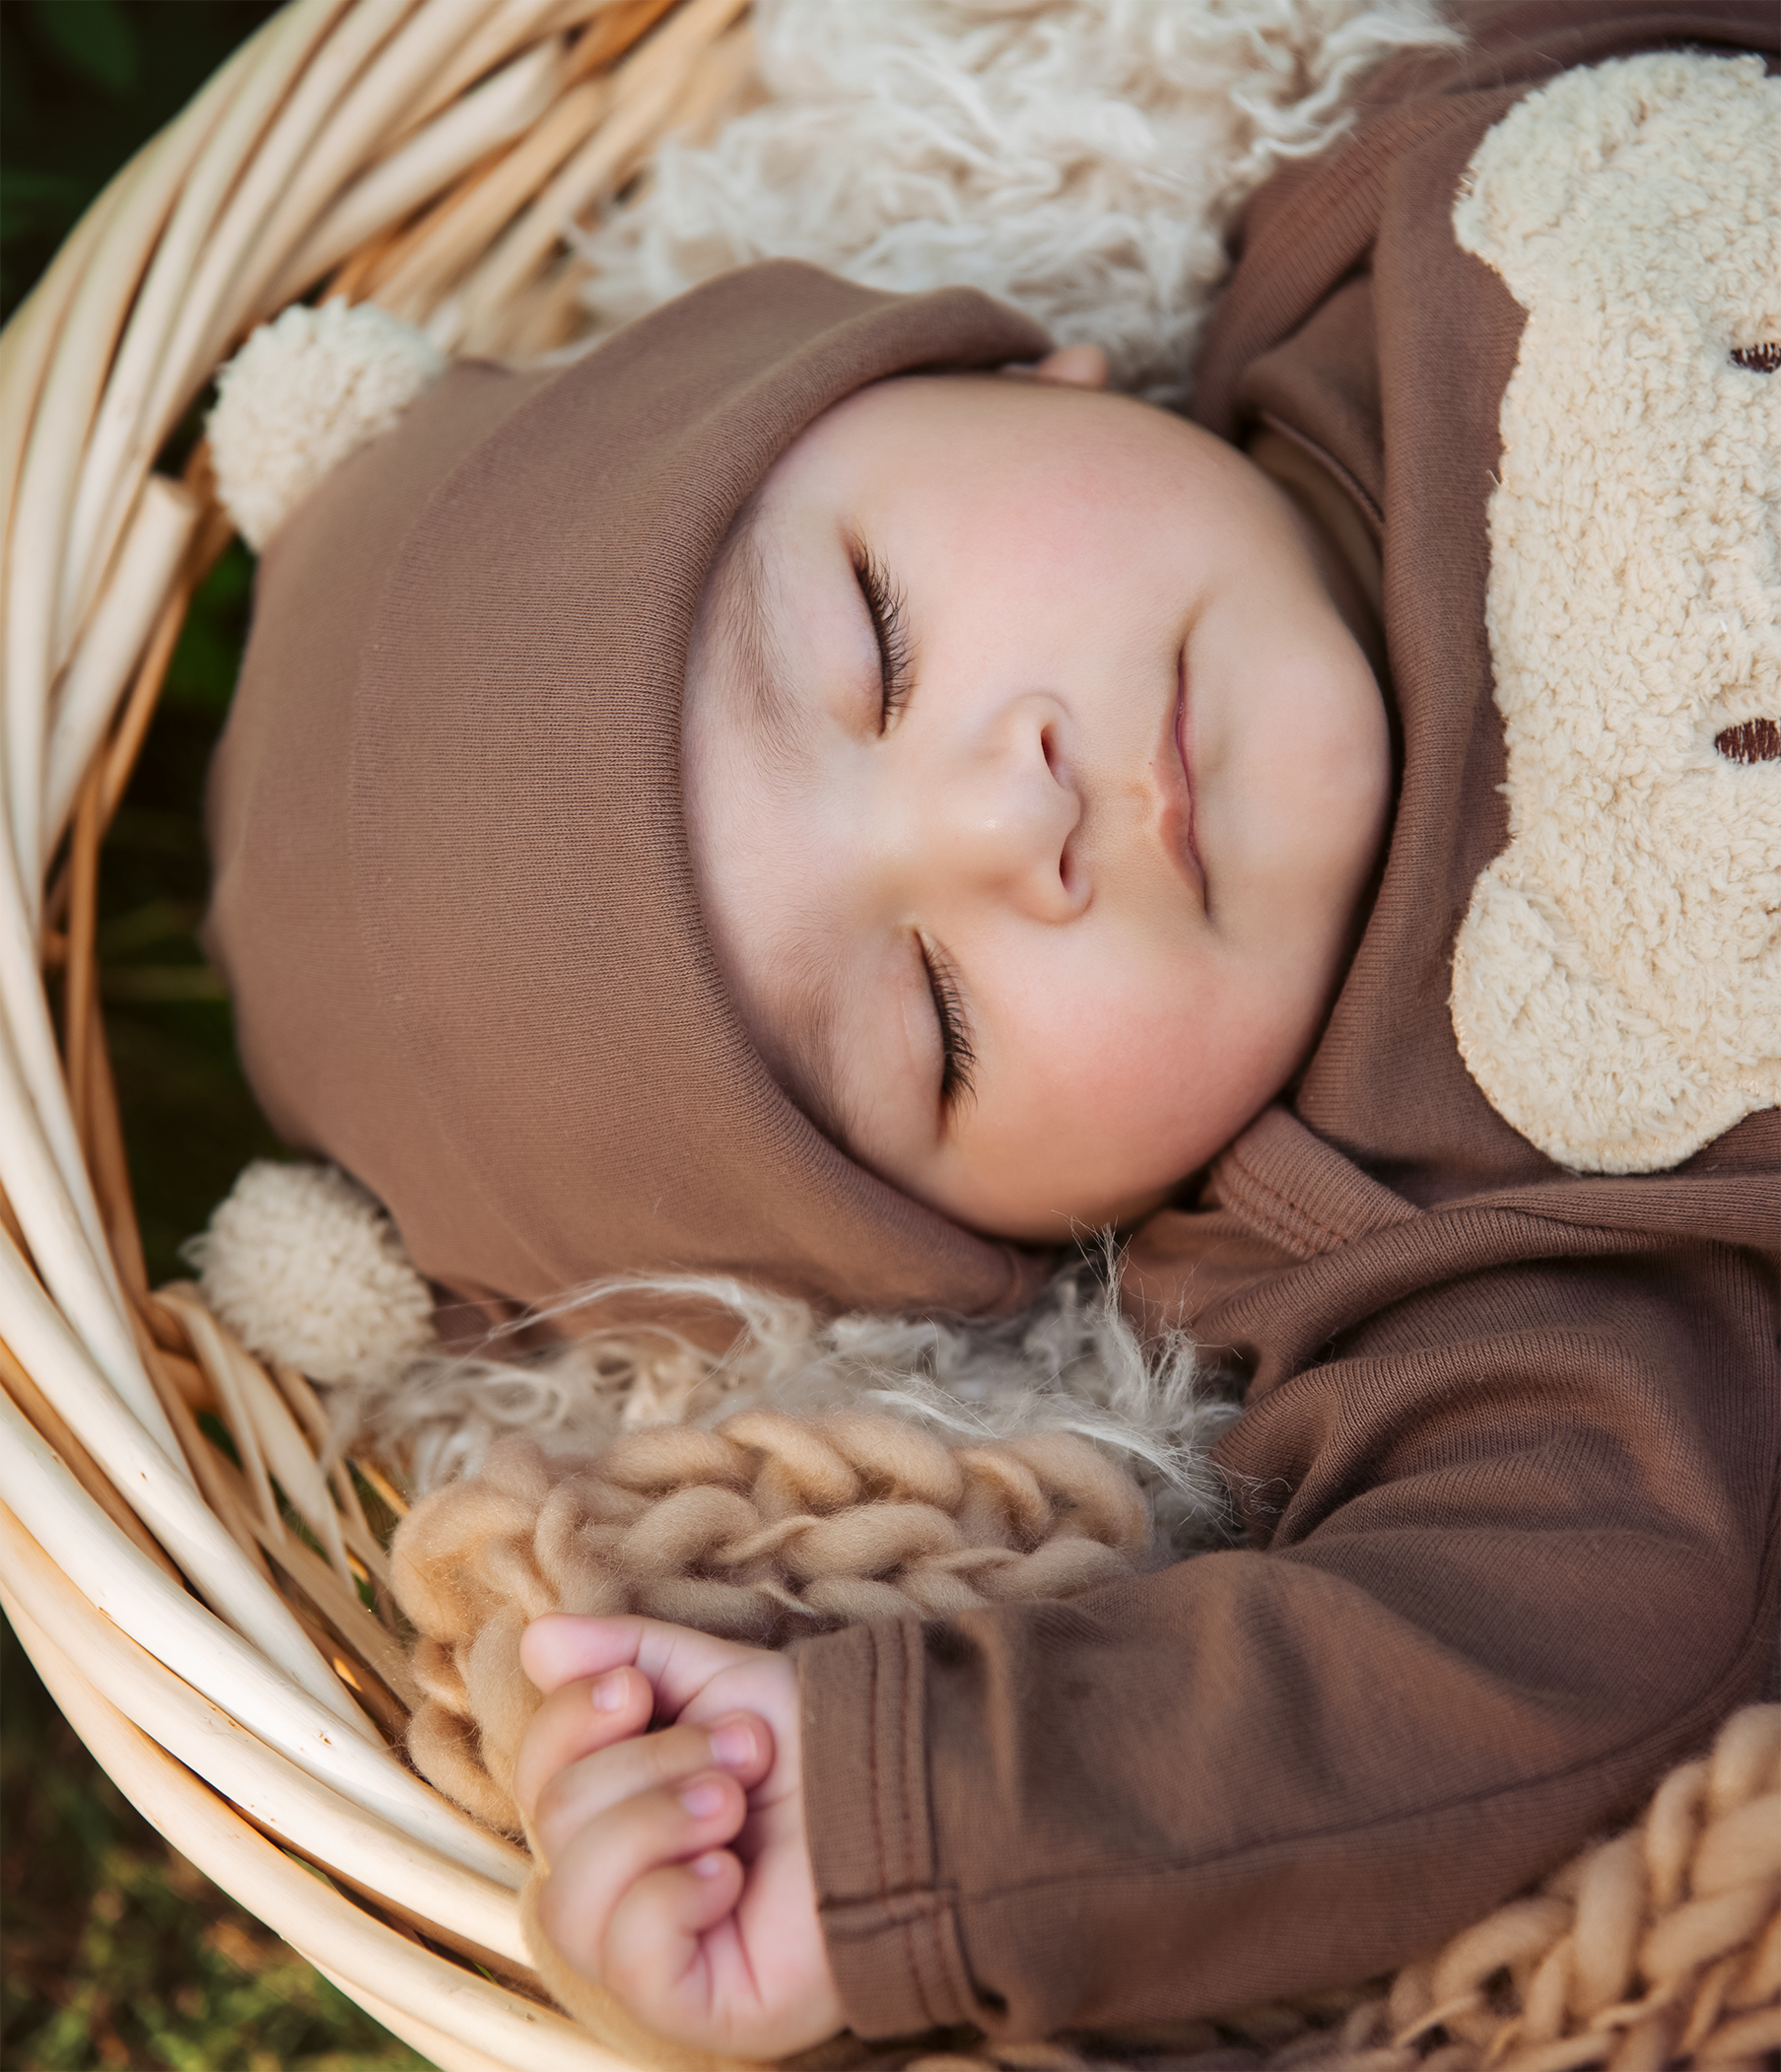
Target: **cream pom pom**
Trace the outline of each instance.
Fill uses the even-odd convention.
[[[205,1229],[185,1247],[208,1304],[255,1353],[284,1361],[319,1382],[373,1381],[393,1375],[416,1356],[436,1347],[431,1290],[410,1261],[387,1213],[373,1196],[332,1165],[259,1162],[246,1166]]]
[[[255,331],[217,377],[218,399],[207,426],[220,497],[243,538],[258,552],[296,505],[355,449],[391,427],[404,409],[442,375],[446,360],[425,334],[371,305],[352,307],[337,299],[316,310],[300,304]]]

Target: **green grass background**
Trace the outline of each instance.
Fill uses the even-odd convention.
[[[0,2067],[6,2072],[83,2072],[90,2067],[175,2068],[175,2072],[391,2072],[423,2063],[216,1889],[134,1813],[62,1720],[10,1629],[0,1630]],[[100,947],[107,1027],[151,1276],[159,1281],[181,1272],[176,1247],[201,1224],[246,1159],[276,1149],[236,1066],[229,1009],[193,936],[207,880],[199,818],[203,773],[233,688],[250,599],[252,560],[238,543],[195,599],[141,764],[106,847],[102,870]],[[10,315],[103,182],[274,10],[272,0],[0,0],[0,316]],[[198,436],[195,412],[168,460]]]

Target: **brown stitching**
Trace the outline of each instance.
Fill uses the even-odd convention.
[[[1748,765],[1781,759],[1781,725],[1773,718],[1759,717],[1725,729],[1716,735],[1714,744],[1717,751],[1729,760]]]
[[[906,1965],[925,2018],[925,2026],[931,2028],[937,2026],[924,1975],[915,1952],[915,1918],[909,1917],[902,1923]]]
[[[908,1633],[899,1625],[896,1629],[901,1671],[898,1740],[900,1810],[904,1855],[899,1871],[899,1888],[906,1892],[911,1891],[913,1867],[911,1822],[908,1787],[910,1650]],[[913,1911],[904,1924],[906,1958],[925,2015],[932,2025],[934,2018],[926,1977],[915,1951],[915,1933],[918,1917]]]
[[[1303,1232],[1283,1217],[1269,1212],[1263,1203],[1250,1199],[1246,1195],[1238,1204],[1253,1228],[1263,1235],[1278,1243],[1296,1258],[1306,1260],[1320,1256],[1320,1247],[1305,1237]],[[1263,1184],[1255,1181],[1254,1186],[1260,1191]],[[1283,1201],[1282,1197],[1274,1196],[1275,1201]]]
[[[1335,1226],[1322,1221],[1297,1206],[1289,1198],[1264,1179],[1256,1169],[1247,1163],[1241,1151],[1233,1148],[1230,1154],[1234,1163],[1256,1187],[1311,1228],[1337,1244],[1345,1241],[1345,1233]]]
[[[1734,364],[1747,371],[1764,374],[1772,374],[1781,368],[1781,342],[1765,341],[1750,346],[1731,348],[1730,357]]]
[[[900,1697],[901,1715],[898,1724],[899,1780],[904,1855],[897,1883],[899,1892],[909,1893],[912,1868],[910,1819],[906,1770],[909,1745],[909,1637],[900,1621],[895,1629],[901,1669]],[[907,1971],[929,2028],[937,2025],[927,1980],[916,1949],[916,1933],[922,1917],[914,1908],[905,1914],[901,1924]],[[872,1803],[879,1861],[880,1896],[888,1897],[890,1885],[881,1821],[878,1787],[877,1734],[874,1730],[872,1758]],[[882,1638],[873,1634],[874,1687],[872,1716],[876,1721],[876,1667]]]
[[[1258,1233],[1274,1241],[1302,1262],[1320,1256],[1317,1248],[1307,1243],[1301,1234],[1284,1221],[1268,1214],[1260,1204],[1245,1201],[1241,1206],[1247,1220]]]
[[[1257,413],[1258,422],[1283,437],[1324,472],[1347,495],[1358,511],[1376,546],[1383,540],[1384,515],[1378,503],[1356,476],[1324,446],[1271,411],[1262,410]]]
[[[911,1692],[914,1680],[911,1674],[911,1636],[906,1628],[899,1626],[898,1631],[903,1672],[900,1695],[902,1716],[899,1725],[899,1751],[902,1758],[900,1787],[904,1857],[901,1873],[903,1888],[912,1889],[914,1882],[914,1843],[909,1767],[911,1745]]]
[[[888,1887],[878,1780],[878,1750],[880,1735],[877,1720],[879,1636],[868,1626],[865,1630],[868,1647],[868,1676],[866,1695],[866,1716],[870,1724],[868,1739],[868,1793],[871,1806],[879,1893],[882,1898]]]

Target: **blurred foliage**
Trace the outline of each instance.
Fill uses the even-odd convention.
[[[171,2068],[171,2072],[419,2072],[425,2065],[245,1911],[230,1902],[135,1812],[62,1720],[10,1628],[0,1626],[0,2062],[12,2072],[88,2072],[88,2068]]]
[[[11,313],[86,207],[115,171],[176,112],[235,46],[276,10],[272,0],[0,0],[0,317]]]
[[[423,2063],[209,1883],[133,1812],[62,1721],[11,1631],[0,1622],[0,2066],[26,2072],[123,2066],[203,2072],[404,2072]],[[205,1219],[245,1159],[276,1149],[236,1066],[230,1010],[195,939],[208,878],[200,820],[203,775],[234,687],[248,609],[253,561],[238,544],[217,566],[194,601],[140,764],[106,846],[102,866],[99,944],[108,1032],[151,1276],[178,1274],[176,1246]],[[108,177],[188,100],[233,48],[275,11],[273,0],[0,0],[0,313],[10,314]],[[175,464],[198,432],[195,412],[166,461]]]

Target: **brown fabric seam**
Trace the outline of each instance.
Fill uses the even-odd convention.
[[[887,1889],[889,1882],[885,1848],[879,1768],[879,1749],[880,1735],[876,1729],[880,1682],[878,1656],[880,1642],[877,1632],[868,1628],[868,1678],[864,1709],[865,1716],[874,1726],[868,1737],[868,1794],[872,1809],[872,1821],[878,1887],[881,1893]]]
[[[1354,504],[1365,521],[1377,544],[1383,545],[1384,514],[1356,477],[1322,445],[1268,408],[1256,412],[1256,421],[1286,439],[1311,459],[1339,486]]]
[[[900,1671],[899,1701],[899,1749],[907,1768],[912,1749],[923,1747],[924,1739],[920,1732],[921,1722],[911,1718],[910,1634],[901,1623],[896,1629]],[[929,2026],[937,2026],[939,2019],[933,2007],[927,1966],[923,1964],[917,1945],[918,1927],[927,1928],[924,1913],[910,1912],[903,1921],[906,1958],[923,2013]],[[908,1775],[898,1778],[904,1854],[900,1868],[902,1889],[913,1892],[916,1866],[912,1813]]]
[[[940,1948],[943,1966],[950,1972],[955,2006],[952,2013],[942,2016],[943,2021],[975,2020],[981,2004],[964,1955],[963,1938],[956,1896],[945,1897],[935,1894],[940,1902],[933,1917],[933,1933]]]
[[[892,1892],[825,1902],[824,1912],[841,1940],[851,1942],[869,1941],[891,1927],[901,1928],[912,1922],[925,1925],[941,1919],[954,1910],[957,1897],[927,1889],[905,1888]]]
[[[1308,1263],[1327,1254],[1328,1249],[1309,1244],[1288,1222],[1270,1217],[1260,1204],[1250,1201],[1245,1193],[1237,1193],[1230,1200],[1231,1212],[1247,1223],[1253,1231],[1279,1245],[1300,1263]]]
[[[1300,1260],[1300,1268],[1331,1262],[1331,1269],[1351,1277],[1342,1283],[1368,1306],[1349,1315],[1343,1302],[1339,1321],[1332,1314],[1325,1337],[1338,1333],[1407,1295],[1431,1290],[1424,1246],[1438,1245],[1445,1232],[1457,1229],[1481,1241],[1449,1254],[1445,1282],[1515,1263],[1628,1258],[1669,1241],[1675,1234],[1585,1221],[1548,1218],[1527,1209],[1488,1208],[1473,1204],[1448,1211],[1430,1210],[1427,1233],[1412,1260],[1393,1259],[1389,1252],[1403,1225],[1373,1233]],[[1259,1295],[1253,1283],[1232,1295],[1224,1324],[1238,1337],[1237,1322]],[[1735,1239],[1706,1235],[1694,1240],[1707,1247],[1735,1253],[1754,1249]],[[1530,1241],[1543,1227],[1553,1234],[1541,1244]],[[1389,1248],[1383,1263],[1373,1247]]]
[[[1674,1245],[1679,1233],[1644,1224],[1625,1224],[1486,1198],[1446,1205],[1425,1210],[1417,1240],[1418,1252],[1456,1230],[1478,1241],[1450,1254],[1454,1275],[1529,1259],[1558,1260],[1627,1257],[1653,1245]],[[1228,1211],[1270,1240],[1299,1247],[1301,1266],[1335,1260],[1339,1253],[1361,1261],[1358,1271],[1371,1273],[1375,1259],[1362,1248],[1381,1246],[1394,1250],[1409,1226],[1402,1222],[1336,1241],[1323,1251],[1305,1252],[1289,1226],[1267,1227],[1263,1209],[1239,1194],[1227,1204]],[[1766,1260],[1772,1256],[1742,1238],[1698,1230],[1680,1234],[1688,1242],[1733,1253],[1753,1251]],[[1255,1175],[1242,1176],[1295,1214],[1290,1202]],[[1372,1298],[1380,1307],[1398,1298],[1373,1287]],[[1551,1234],[1542,1244],[1531,1241],[1541,1230]],[[1246,1289],[1231,1298],[1240,1304],[1250,1291]],[[1313,1218],[1305,1217],[1308,1226],[1320,1227]]]
[[[1326,292],[1359,263],[1373,241],[1379,210],[1379,193],[1400,154],[1430,139],[1465,113],[1454,101],[1445,98],[1436,108],[1385,116],[1338,146],[1333,157],[1318,164],[1324,205],[1315,211],[1296,209],[1277,218],[1251,246],[1246,240],[1240,261],[1252,280],[1260,273],[1265,281],[1243,318],[1229,364],[1243,368],[1288,336],[1305,310],[1307,273],[1314,273]],[[1218,395],[1199,405],[1195,414],[1223,436],[1230,436],[1235,396]]]
[[[1236,1207],[1249,1211],[1260,1227],[1268,1219],[1268,1211],[1262,1204],[1247,1199],[1252,1190],[1283,1211],[1275,1226],[1264,1227],[1262,1233],[1271,1238],[1290,1238],[1292,1247],[1301,1250],[1307,1260],[1348,1242],[1350,1236],[1300,1209],[1289,1197],[1275,1188],[1246,1162],[1241,1152],[1234,1145],[1225,1158],[1245,1184]],[[1329,1240],[1324,1246],[1307,1246],[1307,1241],[1294,1227],[1295,1222]]]

